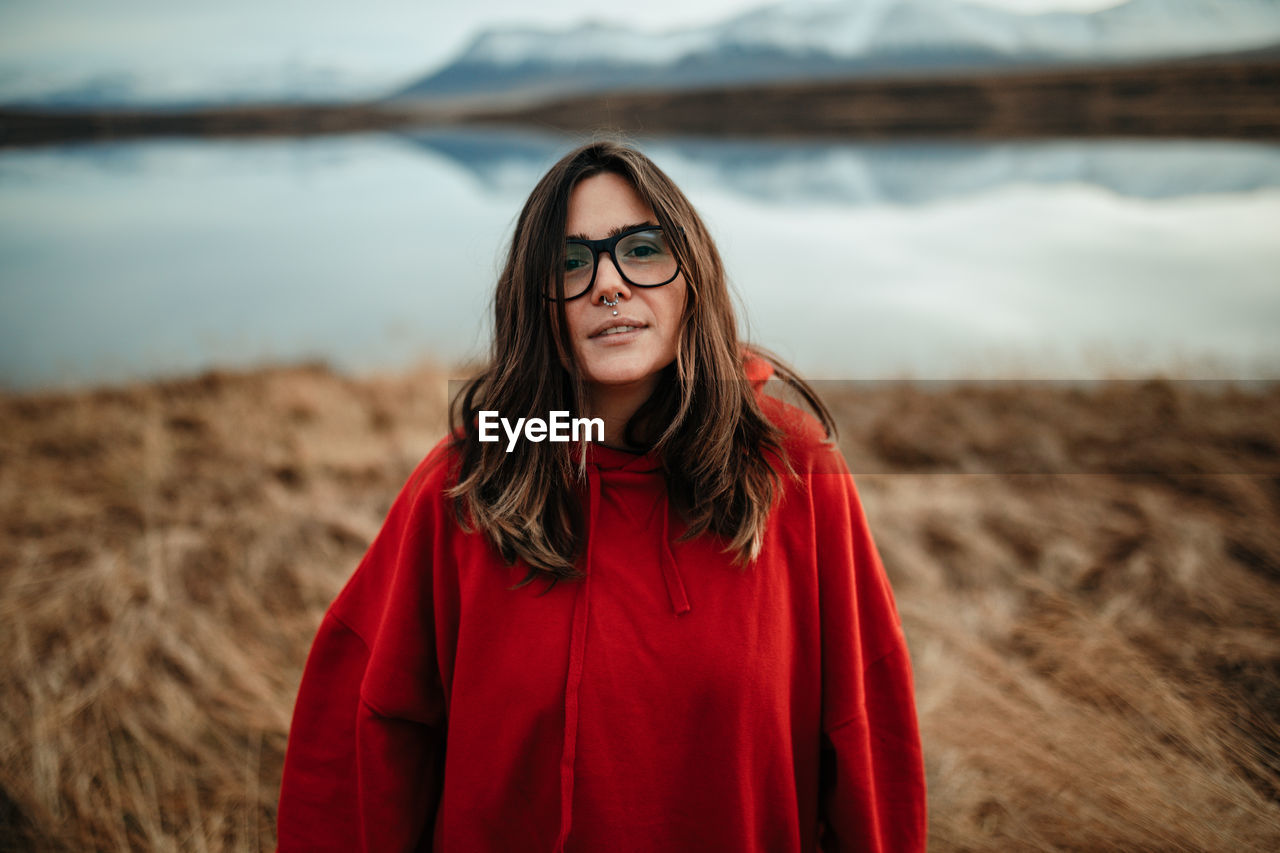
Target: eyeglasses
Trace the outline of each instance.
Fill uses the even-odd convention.
[[[570,300],[580,297],[592,288],[599,266],[598,258],[601,252],[607,252],[623,280],[630,285],[640,287],[655,287],[667,284],[674,280],[680,271],[679,263],[667,243],[660,226],[644,225],[629,229],[609,238],[598,240],[571,239],[566,241],[563,271],[563,297],[556,296],[557,283],[554,277],[549,283],[545,297],[552,300]]]

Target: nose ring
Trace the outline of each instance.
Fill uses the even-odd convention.
[[[621,297],[621,293],[619,292],[614,295],[613,301],[610,301],[607,295],[602,297],[602,301],[604,305],[611,308],[617,306]]]

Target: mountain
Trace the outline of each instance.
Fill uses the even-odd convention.
[[[563,30],[502,28],[481,32],[451,63],[397,92],[395,97],[436,99],[538,95],[630,88],[664,89],[754,81],[922,73],[952,69],[993,69],[1070,64],[1105,64],[1248,50],[1280,44],[1280,4],[1272,0],[1135,0],[1093,13],[1058,12],[1027,15],[954,0],[869,0],[828,2],[785,2],[759,8],[715,25],[661,33],[643,32],[619,25],[594,22]]]
[[[135,64],[113,69],[95,67],[87,60],[22,64],[0,57],[0,103],[51,109],[186,108],[268,102],[291,104],[355,102],[372,98],[499,99],[632,88],[672,89],[771,80],[778,81],[876,75],[926,74],[949,69],[1000,69],[1069,64],[1097,64],[1248,50],[1280,45],[1280,0],[1134,0],[1096,13],[1017,14],[958,0],[792,0],[758,8],[709,26],[651,33],[614,23],[591,22],[566,29],[499,28],[481,32],[448,65],[390,93],[387,73],[351,60],[267,56],[212,64],[193,62],[176,70],[139,56]],[[622,7],[605,13],[616,19],[644,17]]]
[[[366,76],[348,69],[286,62],[277,65],[257,64],[232,70],[191,68],[181,74],[159,73],[150,69],[88,73],[77,70],[38,73],[0,68],[0,102],[9,107],[36,107],[46,110],[129,109],[133,108],[175,110],[260,103],[317,104],[360,102],[385,94],[385,81],[372,87]]]

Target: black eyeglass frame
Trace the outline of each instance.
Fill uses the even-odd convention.
[[[585,289],[573,296],[559,297],[543,293],[544,300],[569,302],[590,293],[594,286],[594,282],[600,268],[600,256],[602,251],[607,251],[613,264],[619,275],[629,286],[645,288],[661,287],[671,283],[680,273],[682,268],[678,257],[674,258],[676,262],[675,272],[665,281],[654,284],[641,284],[631,280],[616,259],[615,253],[618,242],[627,237],[639,233],[664,230],[661,225],[641,225],[623,231],[611,237],[595,240],[575,238],[565,240],[566,245],[577,244],[587,246],[593,253],[592,275]],[[563,271],[561,271],[561,286],[563,287]]]

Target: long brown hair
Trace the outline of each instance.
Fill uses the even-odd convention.
[[[575,444],[521,442],[508,454],[505,444],[478,441],[478,411],[498,411],[505,417],[544,417],[551,411],[583,412],[587,386],[574,360],[563,303],[544,300],[547,285],[562,273],[569,194],[580,180],[606,171],[626,178],[653,210],[680,265],[688,290],[675,361],[665,369],[657,388],[626,425],[627,442],[646,447],[661,458],[670,497],[688,524],[684,539],[710,532],[722,538],[739,563],[749,563],[759,553],[768,515],[778,495],[780,475],[768,458],[771,454],[787,468],[782,431],[764,416],[744,373],[744,360],[753,354],[771,361],[778,376],[799,391],[832,436],[835,424],[813,390],[775,356],[742,346],[721,260],[714,243],[691,203],[665,173],[636,149],[611,141],[596,141],[573,150],[550,169],[533,190],[520,214],[494,299],[494,333],[488,367],[468,382],[452,403],[450,415],[458,468],[456,485],[449,490],[460,524],[484,531],[509,563],[521,557],[530,569],[522,584],[542,575],[554,581],[581,575],[574,565],[584,543],[579,488],[584,468],[574,464]]]

